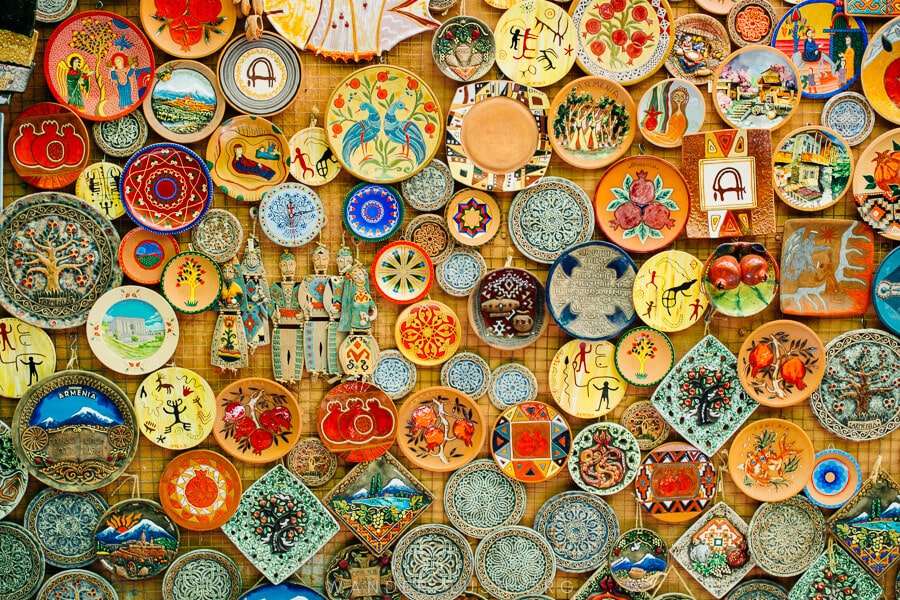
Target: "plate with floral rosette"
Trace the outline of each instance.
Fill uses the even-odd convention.
[[[22,526],[9,521],[0,521],[0,547],[4,547],[4,552],[0,559],[0,598],[14,600],[24,600],[32,597],[40,586],[45,574],[44,556],[37,540]]]
[[[494,424],[490,441],[492,456],[505,475],[514,479],[527,483],[544,481],[553,477],[565,467],[570,455],[572,443],[572,434],[568,424],[562,415],[550,406],[541,401],[519,403],[502,412]]]
[[[509,526],[494,531],[479,542],[475,555],[475,572],[480,584],[489,595],[499,600],[514,600],[522,595],[540,594],[547,590],[553,582],[557,566],[555,554],[546,539],[532,529],[521,526]]]
[[[364,67],[348,76],[335,87],[327,104],[325,123],[329,143],[344,169],[365,182],[389,184],[400,181],[418,173],[434,158],[441,143],[444,125],[442,112],[436,96],[426,82],[417,75],[399,67],[383,64]]]
[[[579,0],[571,4],[570,13],[578,33],[577,63],[585,72],[614,81],[626,86],[642,81],[650,77],[662,67],[674,45],[672,13],[667,0],[614,0],[598,3],[594,0]]]
[[[798,495],[779,502],[763,504],[757,508],[750,522],[748,538],[750,554],[759,567],[769,574],[778,577],[789,577],[802,574],[825,548],[826,533],[824,516],[818,508],[804,496]]]
[[[833,129],[851,146],[857,146],[869,138],[874,127],[875,119],[874,111],[865,96],[856,92],[847,92],[837,94],[829,99],[822,108],[821,125]]]
[[[70,569],[53,575],[46,580],[36,595],[36,600],[61,600],[69,598],[77,599],[82,597],[94,600],[118,600],[118,596],[113,586],[105,579],[90,571],[79,569]]]
[[[148,127],[145,119],[141,111],[136,111],[129,114],[110,121],[95,122],[92,127],[92,133],[98,148],[110,157],[124,158],[129,157],[146,144],[148,133]]]
[[[390,448],[398,434],[400,424],[396,407],[388,395],[375,385],[362,381],[349,381],[338,385],[327,392],[319,404],[316,419],[319,437],[329,451],[340,454],[350,462],[370,461],[381,456]]]
[[[490,373],[490,384],[487,392],[490,402],[501,411],[521,402],[536,400],[538,395],[538,382],[533,372],[527,367],[519,363],[511,362],[499,366]]]
[[[151,89],[143,103],[143,111],[150,127],[162,137],[173,142],[185,144],[200,141],[208,137],[219,125],[224,115],[226,105],[215,73],[202,63],[190,60],[175,60],[160,66],[151,82]],[[203,0],[193,0],[192,4],[201,4]],[[207,0],[217,3],[221,0]]]
[[[489,364],[480,355],[470,352],[458,352],[442,365],[440,379],[442,386],[453,388],[476,400],[484,396],[489,390],[492,373]]]
[[[653,450],[665,442],[671,430],[668,424],[653,406],[649,400],[639,400],[628,405],[620,420],[621,424],[634,435],[641,450],[646,451]]]
[[[209,531],[221,527],[236,511],[241,498],[242,486],[240,475],[232,463],[218,453],[207,450],[192,450],[178,455],[167,465],[160,479],[159,488],[160,502],[167,515],[180,526],[193,531]]]
[[[227,0],[141,0],[140,7],[141,24],[145,32],[150,32],[149,40],[165,53],[184,58],[202,58],[216,52],[228,42],[234,30],[236,22],[236,14],[235,5]]]
[[[644,92],[637,107],[638,126],[645,140],[654,145],[664,148],[676,148],[681,146],[683,135],[700,132],[706,116],[706,104],[705,95],[691,82],[679,79],[668,79],[654,84]]]
[[[766,0],[737,0],[728,12],[726,24],[731,41],[738,47],[743,47],[756,44],[766,45],[770,43],[779,18],[774,7]]]
[[[644,510],[661,521],[671,523],[679,523],[692,520],[706,509],[716,496],[718,478],[716,470],[711,460],[703,453],[695,447],[682,442],[672,442],[661,445],[647,454],[639,469],[635,482],[636,495]]]
[[[398,422],[402,424],[398,439],[398,445],[403,455],[415,466],[433,472],[446,472],[453,471],[470,463],[481,449],[487,432],[484,416],[478,404],[466,395],[451,388],[436,386],[418,391],[408,397],[399,410]]]
[[[97,554],[94,532],[99,519],[108,510],[108,505],[101,495],[95,492],[63,492],[49,487],[39,491],[26,508],[23,524],[37,539],[43,551],[47,564],[64,569],[85,567],[96,560]]]
[[[498,202],[492,195],[480,190],[465,189],[456,193],[445,207],[445,223],[450,234],[455,241],[463,246],[476,247],[489,243],[500,229],[503,213]]]
[[[473,572],[473,555],[469,543],[463,535],[450,527],[438,524],[429,524],[416,527],[402,537],[395,548],[391,562],[391,567],[395,583],[402,594],[411,600],[452,600],[465,591]]]
[[[619,535],[619,524],[615,512],[605,501],[592,494],[579,491],[566,491],[551,497],[540,507],[535,515],[533,529],[543,536],[549,543],[555,555],[558,570],[574,573],[581,573],[595,570],[606,563],[612,543]]]
[[[809,437],[804,430],[792,422],[781,419],[764,419],[752,423],[737,433],[732,442],[728,455],[729,474],[739,490],[753,499],[765,502],[776,502],[784,500],[802,491],[809,482],[814,464],[815,450]]]
[[[637,474],[641,459],[641,451],[632,433],[622,425],[604,422],[590,424],[579,432],[574,438],[572,444],[571,457],[568,464],[570,474],[577,486],[593,495],[610,495],[621,491],[631,483]]]
[[[459,297],[468,296],[487,272],[487,266],[484,256],[477,249],[459,246],[454,248],[446,259],[435,267],[435,277],[440,288],[450,296]]]
[[[389,301],[399,304],[410,304],[418,301],[425,297],[434,282],[434,268],[430,257],[424,249],[412,242],[402,240],[389,243],[379,250],[372,262],[372,281],[381,295]]]
[[[205,163],[217,188],[229,196],[238,200],[249,202],[260,201],[272,187],[285,183],[289,174],[290,147],[280,128],[264,118],[246,115],[238,115],[222,123],[210,136],[206,148]]]
[[[402,401],[415,387],[418,375],[416,365],[395,349],[380,350],[377,364],[372,376],[372,382],[389,396],[393,400],[397,402]]]
[[[21,112],[12,123],[6,148],[10,162],[17,174],[27,183],[42,189],[55,189],[62,188],[77,180],[89,161],[90,144],[85,125],[71,108],[54,103],[45,102],[30,105]]]
[[[164,512],[161,505],[156,502],[140,498],[133,498],[113,504],[100,518],[94,530],[98,559],[101,565],[120,578],[128,580],[146,579],[160,573],[168,568],[177,555],[180,543],[180,532],[178,527]]]
[[[198,600],[208,598],[217,598],[221,600],[237,600],[241,593],[242,579],[239,568],[229,556],[212,549],[198,549],[183,554],[176,559],[165,573],[162,584],[162,600]]]
[[[828,509],[838,509],[857,493],[862,483],[862,472],[856,459],[845,451],[834,449],[826,449],[816,453],[812,475],[810,481],[804,491],[807,497],[816,505]]]
[[[435,366],[443,364],[455,353],[461,341],[462,333],[458,316],[447,304],[431,300],[423,300],[408,307],[398,316],[394,329],[394,335],[398,350],[408,359],[419,366]]]
[[[527,503],[525,486],[520,482],[506,477],[491,459],[480,459],[472,462],[451,474],[444,488],[444,507],[447,517],[454,526],[469,537],[480,539],[499,528],[518,524],[524,515]]]
[[[449,168],[445,162],[435,158],[426,165],[421,171],[409,178],[400,183],[403,200],[412,208],[419,211],[439,211],[447,204],[454,193],[454,181]]]

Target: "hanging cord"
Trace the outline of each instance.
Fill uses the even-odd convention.
[[[310,122],[309,127],[312,128],[316,127],[318,120],[319,113],[319,109],[317,106],[313,106],[311,110]]]
[[[66,366],[66,370],[70,370],[74,369],[79,370],[81,369],[78,353],[79,348],[78,335],[73,333],[69,338],[68,357],[68,361]]]
[[[712,305],[713,304],[709,304],[706,310],[706,313],[703,318],[704,322],[704,337],[710,335],[710,325],[716,312]]]
[[[634,495],[636,503],[635,524],[635,529],[643,529],[643,520],[641,503],[640,498],[635,490]]]
[[[865,483],[867,484],[874,483],[878,478],[880,474],[881,470],[882,460],[882,456],[878,455],[874,464],[873,463],[872,471]]]
[[[506,251],[506,257],[505,268],[510,268],[512,264],[514,253],[513,247],[507,244]]]
[[[716,496],[717,500],[724,502],[724,475],[728,462],[728,450],[722,449],[719,453],[721,460],[717,468],[717,483]]]
[[[124,485],[129,481],[132,483],[131,498],[136,498],[140,497],[140,479],[138,474],[134,473],[124,473],[117,478],[122,480],[122,482],[107,494],[110,496],[114,495]]]

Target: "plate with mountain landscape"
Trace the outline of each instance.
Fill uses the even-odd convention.
[[[226,105],[215,73],[203,64],[190,60],[176,60],[164,64],[157,69],[150,91],[143,103],[144,113],[151,128],[165,139],[179,143],[191,143],[207,138],[218,127],[224,115]]]
[[[165,570],[177,555],[180,538],[179,528],[165,513],[158,503],[143,499],[129,499],[111,506],[100,519],[95,531],[98,559],[102,565],[122,578],[133,580],[151,577]]]

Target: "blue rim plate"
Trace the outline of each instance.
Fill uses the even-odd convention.
[[[403,202],[397,191],[391,186],[380,184],[367,184],[359,184],[351,190],[345,198],[342,209],[342,218],[347,229],[355,237],[364,241],[380,242],[388,239],[399,230],[403,222],[405,211]]]

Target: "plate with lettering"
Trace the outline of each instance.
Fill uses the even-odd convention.
[[[216,69],[226,101],[239,112],[259,116],[271,116],[283,111],[296,99],[301,83],[302,70],[297,50],[286,40],[275,33],[264,32],[255,40],[243,35],[236,36],[220,53]]]

